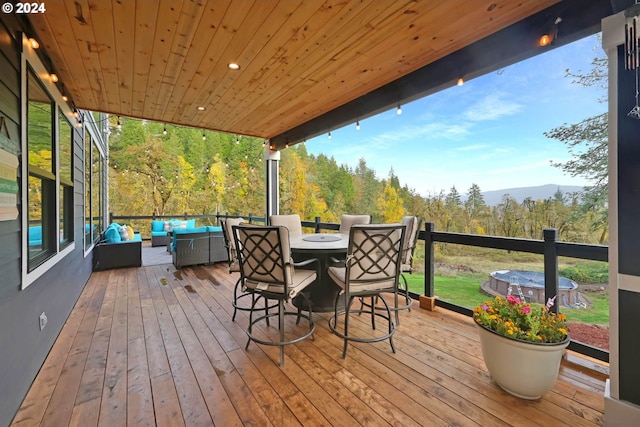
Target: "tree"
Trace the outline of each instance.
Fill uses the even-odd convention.
[[[392,185],[391,180],[387,181],[382,194],[377,200],[377,215],[381,218],[383,223],[401,222],[404,215],[403,200],[398,195],[397,191]]]
[[[465,232],[476,234],[485,234],[486,231],[481,222],[482,217],[486,216],[486,211],[487,207],[483,197],[479,186],[475,183],[471,185],[468,191],[468,197],[464,204],[465,228]]]
[[[608,192],[608,114],[605,113],[587,118],[576,124],[564,124],[543,134],[547,137],[559,140],[567,146],[572,159],[566,162],[552,162],[552,165],[560,168],[571,176],[581,176],[589,179],[594,184],[586,187],[580,212],[583,216],[588,215],[591,220],[590,225],[592,230],[599,232],[601,243],[605,240],[608,227],[608,210],[606,205]],[[598,101],[606,102],[607,74],[607,58],[603,56],[597,56],[592,60],[590,72],[584,73],[580,70],[574,73],[567,68],[566,76],[573,78],[572,82],[587,87],[598,87],[603,90],[604,95]]]

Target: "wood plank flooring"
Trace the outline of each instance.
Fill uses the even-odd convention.
[[[237,274],[229,275],[225,264],[180,269],[168,264],[99,272],[94,272],[14,420],[14,426],[303,426],[586,426],[603,425],[604,390],[607,368],[570,354],[562,364],[560,377],[553,390],[534,402],[511,397],[494,384],[486,370],[472,320],[440,308],[433,313],[420,309],[416,303],[410,313],[403,310],[394,340],[398,353],[392,354],[388,341],[372,344],[350,344],[347,360],[341,359],[342,341],[327,328],[328,314],[314,314],[316,338],[285,347],[285,367],[279,367],[279,348],[252,344],[245,350],[248,313],[239,311],[234,323],[230,301]],[[371,334],[368,316],[355,317],[352,331],[365,335]],[[277,324],[262,325],[256,333],[267,336],[277,333]],[[286,323],[288,331],[297,328],[293,320]]]

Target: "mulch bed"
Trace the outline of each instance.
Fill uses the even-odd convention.
[[[569,322],[567,325],[572,340],[581,342],[605,350],[609,350],[609,327],[599,325],[577,322]]]

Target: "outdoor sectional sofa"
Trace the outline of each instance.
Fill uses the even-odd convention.
[[[120,231],[121,226],[116,223],[112,223],[104,232],[101,237],[100,242],[94,247],[93,254],[93,270],[96,271],[118,268],[133,267],[140,267],[142,264],[142,241],[140,233],[134,233],[134,238],[127,240],[123,240]]]
[[[179,229],[194,229],[196,220],[195,219],[187,220],[182,220],[173,219],[169,220],[152,220],[151,237],[151,247],[161,246],[165,246],[169,244],[171,240],[170,232]]]
[[[209,264],[222,261],[228,261],[228,255],[224,244],[224,240],[221,227],[207,226],[189,229],[177,229],[173,231],[173,240],[171,244],[173,263],[176,268],[180,268],[185,266],[203,264]]]

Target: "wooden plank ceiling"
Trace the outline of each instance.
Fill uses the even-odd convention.
[[[168,0],[164,1],[80,0],[61,0],[47,3],[46,13],[29,15],[28,19],[66,93],[78,108],[263,138],[273,138],[362,97],[396,80],[555,4],[559,0],[368,0]],[[227,68],[232,61],[241,66],[237,72]],[[450,75],[451,85],[460,76]],[[400,93],[394,103],[404,100]]]

